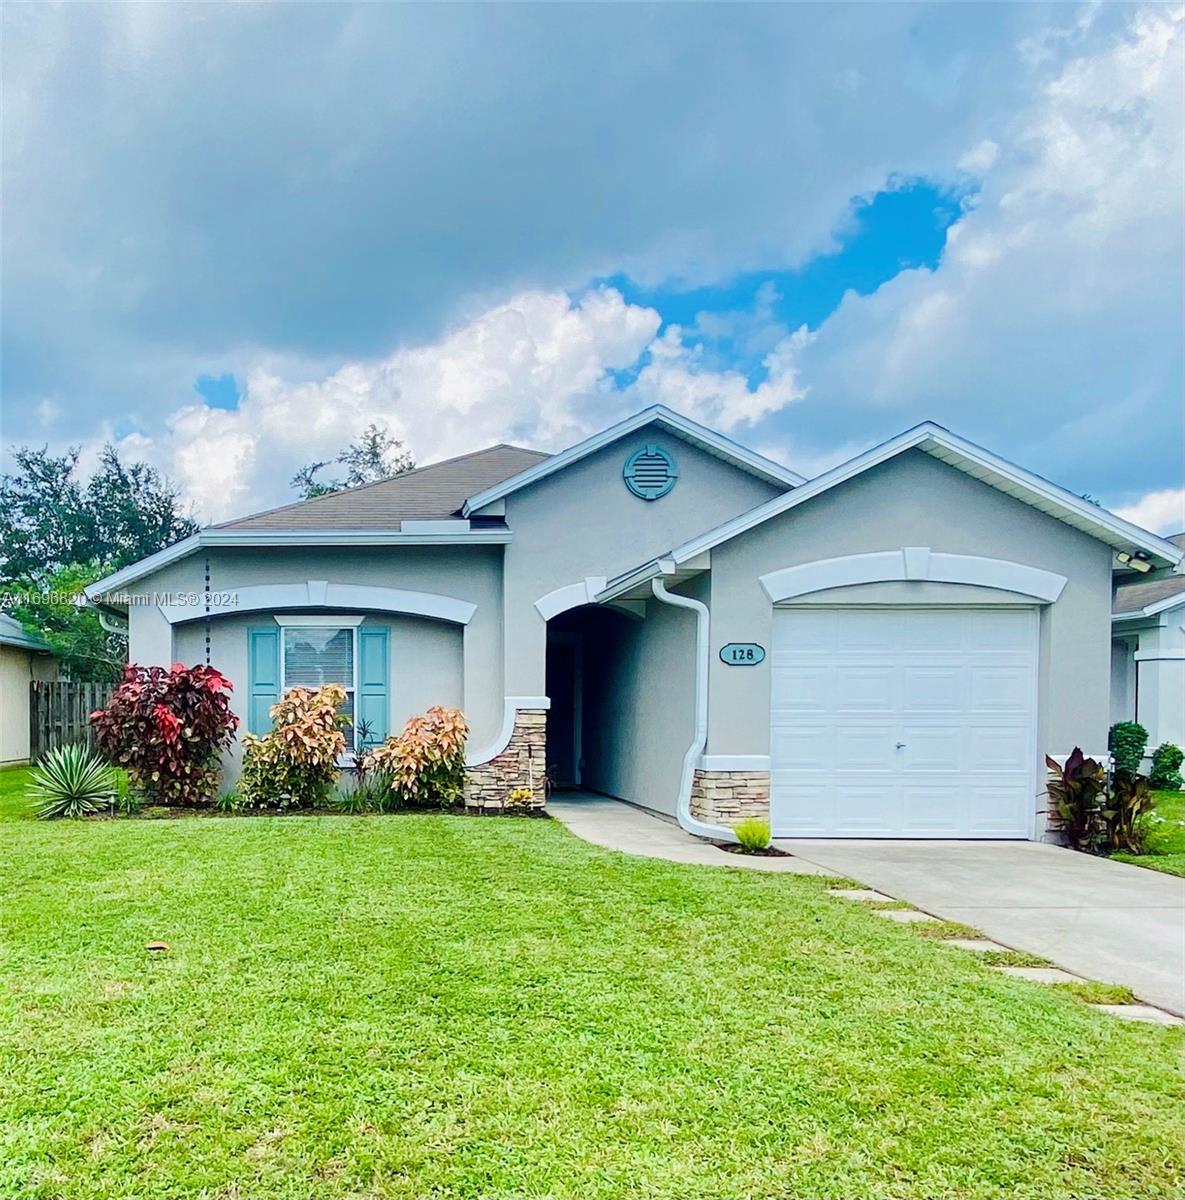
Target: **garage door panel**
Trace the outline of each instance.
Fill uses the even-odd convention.
[[[798,772],[830,772],[837,758],[835,743],[837,732],[833,725],[803,725],[790,728],[775,728],[771,730],[771,761]]]
[[[971,784],[966,787],[966,802],[968,810],[968,836],[1017,837],[1017,829],[1024,829],[1027,823],[1029,806],[1024,803],[1024,794],[1030,782],[1027,775],[1022,778],[1017,777],[998,779],[989,783]]]
[[[834,734],[835,756],[831,763],[837,771],[873,771],[882,772],[892,769],[895,752],[895,733],[893,725],[846,725],[838,727]]]
[[[813,781],[796,772],[792,777],[775,771],[771,777],[771,785],[779,797],[779,827],[783,836],[818,836],[827,833],[827,825],[823,815],[829,812],[832,789],[832,782],[823,772]]]
[[[1009,771],[1025,772],[1032,756],[1031,731],[1027,726],[1006,725],[992,728],[984,727],[975,728],[970,731],[970,745],[969,762],[972,770]]]
[[[896,672],[889,666],[878,667],[860,666],[835,666],[834,711],[841,713],[881,713],[894,711],[896,702],[897,682]]]
[[[801,713],[830,711],[833,701],[834,668],[830,664],[814,666],[794,666],[789,669],[773,669],[771,676],[771,702],[774,713]]]
[[[1036,610],[1021,609],[837,609],[783,609],[775,613],[771,655],[771,776],[773,829],[780,835],[892,837],[1026,837],[1035,803]]]
[[[953,779],[948,779],[925,785],[914,784],[903,787],[903,826],[900,835],[911,837],[930,837],[934,836],[955,837],[959,835],[959,808],[954,798],[952,789]]]
[[[1029,668],[1019,665],[1007,666],[980,666],[971,668],[971,707],[974,712],[1001,712],[1027,713],[1030,706],[1032,683],[1032,676]]]
[[[901,798],[898,789],[890,785],[871,785],[860,780],[856,775],[846,775],[836,781],[836,832],[848,836],[867,836],[890,835],[900,826],[901,818],[900,808]]]
[[[962,724],[951,724],[942,727],[932,726],[925,727],[903,726],[901,737],[904,744],[899,753],[894,749],[894,764],[906,772],[916,771],[939,772],[957,774],[966,760],[966,732]]]
[[[945,712],[961,706],[966,682],[965,673],[957,667],[939,666],[907,666],[900,668],[902,703],[902,709],[906,714],[922,711]]]

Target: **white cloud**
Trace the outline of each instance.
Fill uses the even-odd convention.
[[[122,449],[163,466],[205,519],[219,520],[294,498],[287,481],[303,462],[331,457],[373,420],[383,422],[410,447],[419,462],[433,461],[509,438],[551,450],[559,448],[645,404],[661,402],[729,431],[787,405],[802,395],[794,371],[794,352],[806,334],[792,334],[765,356],[765,378],[752,385],[738,372],[710,368],[698,343],[686,343],[680,330],[671,328],[657,338],[660,320],[655,310],[626,303],[617,290],[600,287],[575,302],[563,292],[527,292],[494,307],[432,343],[402,349],[377,362],[350,362],[321,380],[292,380],[277,364],[254,366],[247,374],[240,407],[234,412],[191,403],[171,414],[166,435],[150,442],[140,433],[120,443]],[[637,379],[622,388],[615,385],[610,372],[633,369]]]
[[[1132,504],[1115,509],[1118,515],[1154,533],[1169,535],[1185,531],[1185,489],[1167,489],[1148,493]]]
[[[1185,27],[1181,10],[1154,9],[1129,15],[1122,34],[1080,45],[1091,20],[1084,20],[1069,38],[1048,42],[1030,105],[1013,122],[993,133],[994,157],[981,142],[963,159],[985,171],[981,192],[949,233],[937,268],[903,271],[870,296],[849,294],[800,352],[798,375],[809,393],[796,417],[820,446],[850,439],[859,428],[870,442],[926,418],[934,418],[1070,486],[1099,495],[1129,493],[1137,463],[1150,484],[1181,478],[1182,305],[1181,284],[1185,136],[1180,99],[1185,75]]]

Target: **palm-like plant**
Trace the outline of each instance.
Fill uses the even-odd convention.
[[[74,744],[56,748],[47,755],[32,773],[31,795],[38,819],[77,818],[96,813],[112,804],[117,788],[113,770],[85,746]]]

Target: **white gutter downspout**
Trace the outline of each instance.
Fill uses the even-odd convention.
[[[662,603],[695,611],[697,624],[695,714],[695,730],[693,740],[684,756],[676,812],[677,821],[683,829],[697,837],[729,842],[737,841],[734,831],[726,827],[707,824],[696,819],[691,812],[691,793],[696,765],[706,748],[708,728],[708,678],[710,657],[709,609],[699,600],[668,592],[662,579],[656,578],[651,581],[652,594]]]

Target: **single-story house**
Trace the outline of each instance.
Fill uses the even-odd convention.
[[[739,817],[768,814],[776,835],[835,837],[1042,838],[1044,754],[1104,745],[1110,716],[1108,650],[1113,580],[1121,554],[1166,570],[1181,566],[1182,549],[928,422],[810,480],[665,407],[649,408],[553,456],[503,444],[365,486],[219,524],[92,585],[91,601],[127,619],[133,662],[210,661],[231,679],[247,730],[267,730],[269,708],[291,684],[344,683],[358,731],[378,740],[433,703],[463,707],[470,723],[469,798],[476,805],[499,805],[511,787],[573,786],[593,790],[675,817],[693,834],[726,837]]]
[[[26,762],[30,754],[30,682],[36,680],[54,680],[58,678],[58,662],[50,645],[41,638],[27,632],[17,620],[0,614],[0,766]]]
[[[1115,588],[1112,617],[1112,662],[1111,717],[1113,722],[1133,720],[1143,725],[1149,733],[1148,752],[1166,742],[1185,748],[1185,575],[1163,570],[1137,575]],[[1185,549],[1185,532],[1166,539],[1179,548]]]

